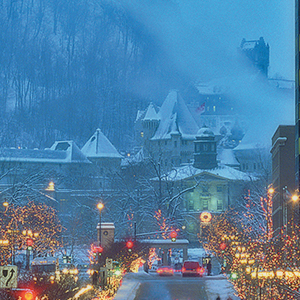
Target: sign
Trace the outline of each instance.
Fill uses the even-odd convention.
[[[200,214],[200,218],[201,222],[205,223],[209,223],[211,221],[212,217],[211,213],[207,212],[203,212]]]
[[[18,274],[17,270],[17,266],[0,266],[0,288],[17,288],[17,274]]]
[[[106,268],[108,269],[112,269],[113,267],[113,263],[112,259],[106,258]]]

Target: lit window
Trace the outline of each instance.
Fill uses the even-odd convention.
[[[215,113],[216,109],[216,106],[213,106],[213,110]]]
[[[217,210],[219,211],[223,210],[223,201],[218,199],[217,202]]]
[[[144,132],[141,132],[140,134],[143,139],[144,136]]]

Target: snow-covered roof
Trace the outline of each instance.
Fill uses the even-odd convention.
[[[269,78],[268,80],[269,84],[276,87],[277,88],[282,89],[286,89],[293,90],[295,86],[295,81],[293,80],[278,79],[274,78]]]
[[[61,151],[65,152],[66,156],[66,160],[69,162],[78,162],[83,163],[81,162],[90,163],[90,162],[87,158],[81,151],[74,141],[57,141],[51,146],[50,150],[57,151]]]
[[[122,158],[122,157],[118,152],[116,149],[103,133],[102,133],[100,129],[97,129],[96,131],[86,143],[81,150],[84,155],[89,158],[98,158],[102,157],[111,158]]]
[[[134,164],[139,163],[144,161],[147,155],[145,155],[145,151],[143,147],[135,154],[130,156],[131,157],[126,157],[122,159],[121,166],[127,166],[131,164]]]
[[[239,163],[236,158],[232,149],[227,149],[221,148],[223,149],[219,149],[218,154],[218,159],[222,165],[237,166],[239,165]]]
[[[187,107],[183,99],[176,90],[169,91],[169,93],[159,111],[158,114],[160,121],[160,123],[155,134],[152,139],[154,140],[161,139],[167,139],[171,138],[171,134],[180,134],[183,138],[190,139],[194,139],[197,132],[199,128],[190,112]]]
[[[224,77],[225,78],[221,78],[215,79],[209,82],[199,82],[195,84],[195,86],[201,95],[208,95],[206,96],[213,95],[220,95],[228,92],[229,91],[229,87],[228,82],[230,82],[230,78]]]
[[[73,141],[67,141],[65,142],[57,142],[49,149],[42,150],[34,149],[26,149],[4,148],[0,149],[0,161],[11,162],[39,163],[54,163],[58,164],[71,163],[91,163],[83,154]],[[58,143],[64,143],[59,148],[55,149]]]
[[[169,181],[176,181],[183,180],[194,177],[194,176],[205,175],[205,174],[214,176],[216,177],[234,181],[246,181],[255,180],[256,178],[245,173],[224,165],[220,165],[213,169],[198,169],[194,167],[190,164],[182,167],[175,168],[166,175],[162,180]]]
[[[146,108],[146,112],[145,115],[143,119],[144,121],[147,120],[159,120],[159,117],[157,113],[153,104],[154,103],[150,103],[147,109]]]

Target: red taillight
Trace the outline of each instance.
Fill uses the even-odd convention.
[[[199,268],[197,268],[197,273],[200,273],[201,271],[201,269]]]
[[[186,270],[183,266],[182,271],[183,272],[187,271]]]

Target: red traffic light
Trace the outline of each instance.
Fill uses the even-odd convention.
[[[133,247],[133,242],[131,241],[127,241],[126,246],[129,250],[130,249]]]
[[[103,248],[100,246],[92,246],[92,252],[95,253],[102,253],[103,252]]]
[[[173,239],[177,237],[177,232],[176,231],[172,231],[170,234],[170,237]]]
[[[219,246],[219,247],[221,250],[225,250],[227,246],[226,243],[222,242]]]
[[[29,238],[26,240],[27,247],[28,246],[33,246],[33,239]]]

